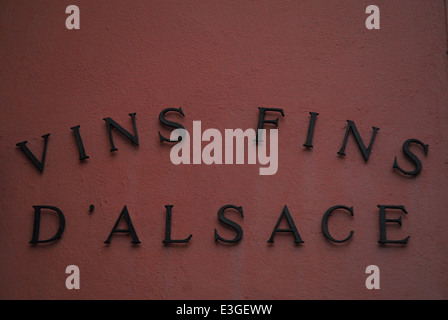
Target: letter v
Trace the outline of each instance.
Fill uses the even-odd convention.
[[[43,173],[46,154],[46,152],[49,134],[46,134],[41,137],[45,139],[44,144],[44,146],[42,154],[41,161],[39,161],[29,149],[26,145],[27,141],[24,141],[16,144],[17,147],[18,145],[25,154],[32,162],[41,173],[42,171]]]

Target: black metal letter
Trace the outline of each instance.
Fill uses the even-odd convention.
[[[34,210],[34,223],[32,239],[29,243],[35,244],[36,243],[45,243],[53,241],[60,239],[65,228],[65,218],[62,212],[59,208],[52,206],[38,205],[40,206],[33,206]],[[43,240],[39,240],[40,221],[41,213],[41,209],[48,209],[53,211],[57,213],[59,220],[59,225],[56,234],[52,237],[48,239]]]
[[[308,132],[307,137],[305,144],[302,146],[309,147],[313,148],[312,141],[314,130],[315,124],[317,116],[320,113],[310,112],[309,113],[311,116],[309,124]]]
[[[285,205],[279,218],[275,226],[270,238],[267,242],[269,243],[273,243],[274,241],[274,237],[276,232],[292,232],[294,235],[295,241],[293,242],[298,243],[303,243],[303,242],[300,236],[292,218],[288,209],[287,205]],[[278,227],[283,217],[284,216],[285,216],[287,220],[290,227],[290,229],[278,229]]]
[[[325,213],[322,220],[322,229],[325,236],[325,237],[331,241],[338,243],[342,243],[347,241],[353,236],[354,232],[355,231],[350,231],[350,234],[346,238],[342,240],[338,240],[332,237],[329,232],[328,227],[328,219],[332,212],[338,209],[343,209],[349,211],[352,217],[354,215],[353,211],[353,207],[348,207],[341,205],[337,205],[328,209]]]
[[[404,154],[410,158],[415,164],[416,165],[416,169],[412,171],[406,171],[399,167],[396,156],[394,160],[393,168],[397,168],[398,170],[404,174],[409,175],[418,175],[422,168],[422,164],[415,154],[410,151],[409,146],[410,143],[416,143],[422,146],[426,156],[427,154],[429,145],[424,144],[424,143],[419,140],[415,139],[407,139],[403,144],[403,150]]]
[[[284,118],[284,113],[283,109],[275,108],[264,108],[258,107],[259,111],[259,117],[257,127],[256,138],[256,142],[262,141],[259,136],[259,130],[263,129],[263,124],[266,123],[274,124],[277,128],[278,124],[278,117],[274,120],[264,120],[266,111],[269,111],[280,112]]]
[[[112,126],[116,129],[123,135],[130,140],[136,145],[138,146],[139,144],[138,136],[137,131],[136,125],[135,118],[136,113],[130,113],[129,115],[131,116],[133,125],[134,133],[134,135],[133,135],[109,117],[107,118],[102,118],[104,119],[106,123],[110,141],[111,147],[110,153],[111,152],[118,150],[115,146],[114,143],[112,134],[111,129]]]
[[[171,239],[171,227],[172,209],[173,205],[165,205],[166,211],[166,223],[165,238],[162,242],[166,244],[175,243],[188,243],[192,236],[193,235],[191,235],[186,238],[182,240],[176,239]]]
[[[185,129],[184,126],[178,123],[172,121],[166,120],[164,116],[167,112],[174,111],[180,113],[181,115],[185,117],[185,116],[180,106],[178,109],[174,108],[167,108],[161,111],[159,115],[159,120],[162,124],[167,126],[170,127],[178,129]],[[168,142],[175,143],[173,142],[178,142],[182,140],[182,136],[179,136],[178,140],[171,140],[166,138],[161,135],[160,130],[158,133],[161,142],[165,141]]]
[[[122,210],[116,222],[107,239],[104,243],[110,243],[111,238],[114,232],[115,233],[130,233],[132,237],[132,239],[131,243],[141,243],[139,240],[128,211],[126,205],[125,205]],[[120,221],[124,216],[124,218],[129,228],[127,229],[117,229],[117,227]]]
[[[387,219],[386,216],[386,209],[398,209],[402,211],[406,214],[407,214],[407,212],[403,205],[377,205],[380,209],[380,238],[378,242],[383,244],[387,243],[406,244],[410,236],[406,237],[405,239],[399,240],[388,240],[386,234],[386,222],[393,222],[398,223],[401,227],[401,216],[397,219]]]
[[[73,130],[75,137],[75,138],[79,153],[79,160],[84,160],[90,157],[86,155],[81,136],[79,130],[80,125],[78,125],[70,128]]]
[[[42,154],[41,161],[39,161],[29,149],[26,145],[27,141],[24,141],[16,144],[17,147],[18,145],[25,154],[32,162],[41,173],[42,171],[43,173],[46,154],[48,139],[48,138],[50,134],[46,134],[41,137],[44,138],[44,146]]]
[[[376,132],[380,129],[376,127],[372,127],[373,131],[371,139],[368,148],[366,148],[361,138],[356,126],[354,122],[350,120],[347,120],[348,124],[348,125],[343,142],[343,144],[340,149],[337,153],[341,155],[345,155],[345,152],[344,152],[346,144],[350,131],[350,129],[353,133],[355,137],[360,150],[361,151],[365,161],[367,162],[372,148],[376,133]]]
[[[241,240],[243,235],[243,231],[240,225],[231,220],[226,218],[224,215],[224,211],[230,208],[236,209],[241,215],[244,218],[242,206],[226,205],[222,207],[221,207],[218,212],[218,217],[221,222],[233,228],[237,233],[237,235],[232,239],[226,239],[221,237],[218,233],[216,229],[214,230],[215,240],[216,241],[220,240],[220,241],[228,243],[235,243]]]

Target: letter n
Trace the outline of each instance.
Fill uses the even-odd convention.
[[[350,120],[347,120],[348,124],[348,125],[343,142],[341,148],[337,153],[345,156],[345,148],[350,131],[352,131],[360,150],[362,153],[364,160],[367,162],[371,151],[376,134],[376,132],[380,129],[372,126],[373,130],[373,131],[371,139],[368,147],[366,149],[366,147],[360,135],[354,122]]]
[[[134,135],[133,135],[125,129],[112,119],[110,117],[102,119],[106,122],[106,123],[110,141],[111,147],[110,152],[112,152],[118,150],[115,146],[111,130],[112,126],[113,127],[124,136],[130,140],[136,145],[138,146],[139,144],[138,136],[137,131],[136,125],[135,118],[136,113],[130,113],[129,115],[131,116],[133,125],[134,133]]]

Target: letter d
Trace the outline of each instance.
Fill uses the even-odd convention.
[[[29,243],[35,244],[36,243],[44,243],[54,241],[59,239],[64,231],[65,227],[65,218],[62,212],[59,208],[52,206],[32,206],[35,210],[34,217],[34,222],[33,233],[31,241]],[[59,226],[57,231],[55,235],[51,238],[43,240],[39,240],[40,221],[41,213],[41,209],[47,209],[55,211],[57,213],[59,220]]]

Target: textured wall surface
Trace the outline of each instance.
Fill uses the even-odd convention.
[[[443,0],[421,0],[374,1],[381,11],[381,29],[367,30],[365,9],[372,1],[301,0],[295,1],[16,1],[0,1],[0,188],[0,299],[448,299],[447,199],[448,137],[447,45],[445,7]],[[259,107],[283,108],[285,116],[279,118],[279,165],[276,175],[259,176],[259,165],[173,165],[170,160],[170,144],[160,143],[157,131],[168,137],[171,129],[160,125],[158,114],[166,107],[182,108],[186,117],[173,113],[166,117],[180,123],[191,132],[193,121],[202,120],[202,129],[256,128]],[[61,239],[52,243],[31,245],[35,205],[51,205],[63,210],[67,224]],[[214,241],[214,228],[224,237],[233,238],[235,232],[218,221],[217,210],[226,203],[243,207],[244,217],[230,210],[226,215],[244,229],[243,239],[233,246]],[[409,238],[407,245],[379,245],[379,205],[403,205],[409,214],[398,211],[388,213],[388,218],[402,218],[402,225],[389,223],[387,229],[389,239]],[[354,121],[364,142],[368,145],[374,126],[379,128],[367,163],[350,134],[344,156],[338,155],[349,119]],[[424,167],[418,176],[408,177],[392,168],[395,156],[403,169],[412,170],[416,167],[402,152],[402,143],[412,137],[429,145],[427,156],[419,145],[410,146]],[[139,147],[114,131],[114,141],[119,150],[112,153],[104,118],[110,117],[132,133],[131,113],[136,112]],[[292,234],[276,234],[274,244],[267,243],[284,206],[288,207],[304,243],[294,244]],[[133,246],[130,235],[114,235],[109,245],[104,243],[125,204],[141,243]],[[353,217],[342,211],[331,216],[329,227],[335,238],[344,238],[353,229],[353,238],[338,245],[325,238],[320,224],[325,210],[335,205],[353,206]],[[44,142],[41,136],[50,132],[44,172],[40,173],[16,144],[24,140],[39,160]],[[172,238],[181,239],[193,234],[189,243],[165,246],[165,205],[173,205]],[[67,30],[65,8],[72,3],[80,7],[80,30]],[[65,267],[73,264],[80,268],[81,289],[67,290]],[[377,265],[380,270],[380,290],[368,290],[365,285],[367,265]],[[55,214],[42,213],[41,238],[51,237],[58,225]],[[312,148],[303,148],[308,128],[309,112],[318,112]],[[88,159],[80,162],[72,128],[79,124]],[[268,113],[267,119],[278,118],[279,113]],[[96,206],[89,214],[89,204]]]

